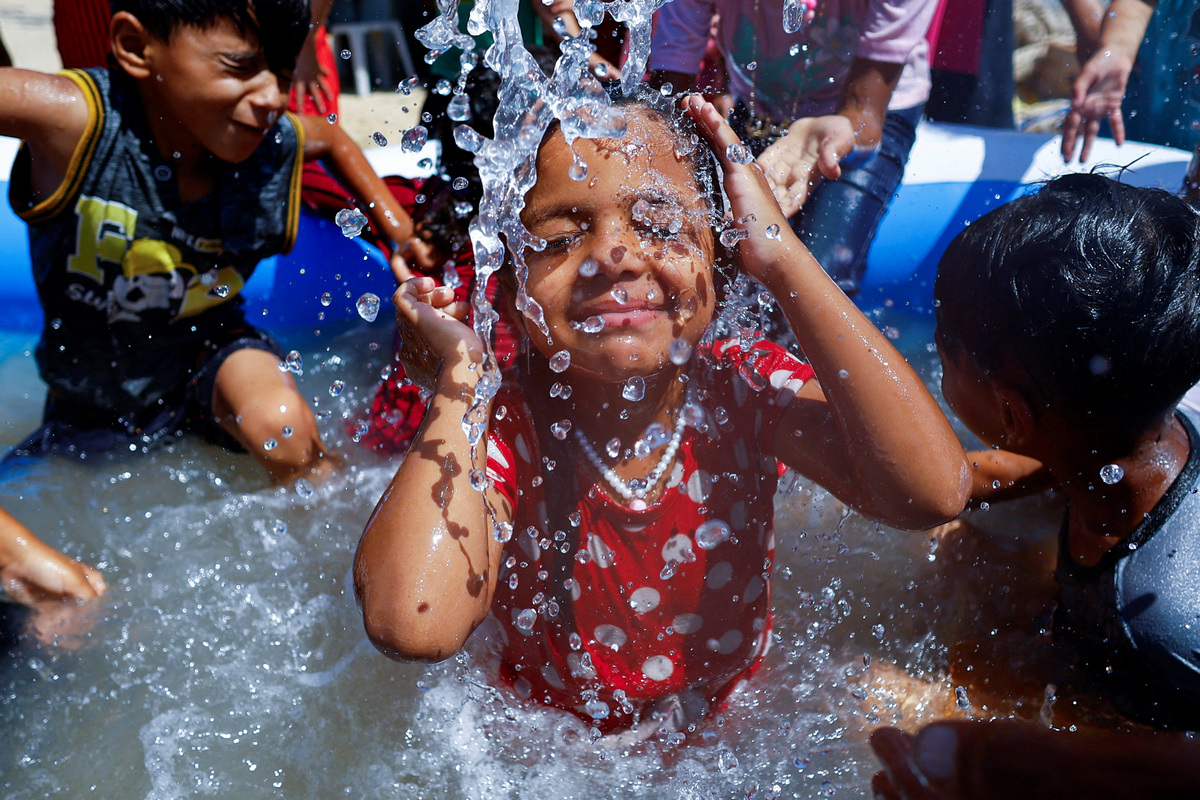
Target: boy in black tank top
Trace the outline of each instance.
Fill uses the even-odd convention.
[[[1070,643],[1083,666],[1123,713],[1155,725],[1196,729],[1200,723],[1200,421],[1175,409],[1182,395],[1200,379],[1200,215],[1192,204],[1165,191],[1134,188],[1098,175],[1068,175],[977,220],[951,243],[940,263],[935,290],[944,397],[966,425],[995,450],[972,453],[975,502],[993,501],[1057,484],[1068,501],[1056,572],[1059,594],[1054,626],[1056,640]]]

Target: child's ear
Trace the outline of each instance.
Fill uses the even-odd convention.
[[[146,51],[151,37],[140,20],[128,12],[122,11],[113,15],[110,24],[109,34],[112,54],[118,64],[127,74],[136,79],[144,79],[150,77],[152,73]]]
[[[1008,449],[1021,450],[1033,441],[1035,422],[1031,406],[1023,394],[1012,387],[1003,386],[994,388],[995,398],[1003,429],[1004,447]]]

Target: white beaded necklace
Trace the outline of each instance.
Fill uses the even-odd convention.
[[[678,410],[673,433],[661,457],[656,465],[644,479],[633,479],[626,481],[616,474],[615,470],[602,461],[589,441],[582,433],[580,428],[575,428],[575,437],[592,464],[617,494],[627,501],[632,501],[629,507],[639,510],[645,508],[645,499],[652,489],[656,486],[672,463],[678,450],[686,424],[684,410],[688,401],[687,396]]]

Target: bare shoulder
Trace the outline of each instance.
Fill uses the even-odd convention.
[[[54,161],[69,160],[91,117],[91,106],[84,91],[76,81],[64,75],[55,75],[14,68],[0,68],[0,134],[26,140]]]

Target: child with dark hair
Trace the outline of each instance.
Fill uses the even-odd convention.
[[[331,468],[312,413],[288,374],[277,369],[282,351],[272,339],[246,322],[238,294],[260,259],[292,248],[298,223],[300,174],[304,161],[321,157],[364,204],[376,230],[397,244],[412,235],[411,221],[347,135],[324,119],[284,114],[295,59],[310,26],[307,0],[116,0],[110,29],[112,68],[67,71],[55,76],[13,69],[0,70],[0,133],[25,140],[13,170],[10,196],[14,209],[29,224],[31,259],[46,322],[35,357],[49,391],[42,428],[18,449],[22,452],[86,453],[119,447],[136,450],[179,430],[193,430],[247,450],[277,482],[323,473]]]
[[[1098,175],[1069,175],[984,216],[955,238],[941,260],[935,290],[944,397],[964,423],[995,450],[972,453],[975,501],[993,501],[1054,484],[1060,486],[1070,506],[1059,539],[1056,635],[1076,648],[1080,659],[1125,713],[1156,724],[1197,726],[1200,712],[1200,416],[1175,409],[1180,397],[1200,379],[1200,215],[1192,204],[1164,191],[1135,188]]]
[[[601,730],[685,730],[728,695],[765,655],[770,639],[770,575],[774,544],[773,501],[782,462],[817,481],[873,519],[917,529],[958,514],[966,498],[967,467],[947,421],[911,368],[827,276],[788,227],[759,166],[730,158],[738,138],[711,103],[689,97],[682,119],[665,98],[647,87],[623,107],[629,129],[623,139],[566,139],[555,125],[545,134],[536,158],[537,183],[525,194],[521,222],[543,246],[522,253],[527,272],[513,301],[537,317],[517,317],[525,345],[488,408],[486,444],[473,449],[462,426],[481,379],[483,343],[464,322],[468,308],[427,277],[406,281],[395,296],[405,366],[433,392],[423,426],[363,533],[356,555],[354,580],[369,637],[384,653],[399,659],[439,660],[454,654],[491,612],[497,624],[501,675],[517,696],[571,711]],[[735,264],[772,289],[791,321],[811,366],[771,342],[716,341],[711,328],[720,296],[717,263]],[[715,153],[733,214],[748,236],[727,252],[716,235]],[[577,157],[588,162],[588,181],[571,181],[568,172]]]

